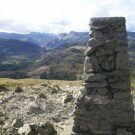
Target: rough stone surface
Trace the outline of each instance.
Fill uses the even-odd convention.
[[[13,120],[12,126],[18,128],[23,126],[23,121],[19,118],[17,118]]]
[[[32,130],[30,125],[28,124],[24,124],[23,127],[19,128],[18,133],[20,135],[34,135],[33,131]]]
[[[54,128],[52,124],[48,122],[44,123],[40,123],[38,127],[38,134],[41,135],[57,135],[57,133]]]
[[[126,40],[127,34],[125,24],[125,17],[106,17],[104,18],[91,18],[90,23],[91,31],[89,35],[90,37],[88,44],[88,48],[86,54],[86,58],[84,62],[84,71],[83,78],[84,84],[83,82],[84,87],[77,99],[74,114],[73,135],[133,135],[135,130],[134,114],[134,109],[133,104],[130,87],[130,78],[128,68],[127,38]]]

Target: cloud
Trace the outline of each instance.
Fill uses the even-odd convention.
[[[68,32],[72,30],[77,31],[89,31],[89,25],[88,27],[89,19],[92,17],[97,17],[104,16],[102,17],[117,16],[125,16],[127,20],[127,29],[133,31],[135,31],[135,7],[134,9],[135,1],[133,0],[56,0],[58,1],[50,0],[0,0],[0,31],[12,32],[27,33],[34,31],[41,32],[52,32],[56,33],[63,32]]]
[[[4,19],[6,20],[0,20],[0,31],[8,32],[12,32],[23,33],[31,32],[31,28],[32,29],[30,25],[31,24],[17,24],[13,21],[15,20],[8,19]]]

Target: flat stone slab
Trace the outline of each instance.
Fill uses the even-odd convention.
[[[91,28],[97,29],[108,28],[110,27],[108,26],[117,26],[121,25],[121,26],[125,25],[125,18],[123,17],[100,17],[96,18],[91,18],[90,21],[89,26],[90,24]]]

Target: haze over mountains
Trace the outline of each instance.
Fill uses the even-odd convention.
[[[37,77],[53,79],[57,78],[60,79],[80,79],[81,77],[85,53],[84,53],[87,47],[88,36],[88,32],[78,32],[72,31],[68,33],[61,33],[57,35],[56,34],[48,33],[41,33],[33,32],[28,34],[8,33],[1,32],[0,35],[0,76],[2,77],[21,78],[23,73],[25,78],[26,77]],[[129,48],[130,63],[130,67],[134,68],[135,64],[135,32],[128,32]],[[17,74],[21,74],[21,76],[19,75]]]

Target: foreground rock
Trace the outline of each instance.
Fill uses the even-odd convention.
[[[72,86],[68,85],[58,86],[50,83],[46,86],[27,86],[21,87],[23,90],[23,92],[16,93],[15,91],[16,88],[12,88],[8,87],[9,91],[2,92],[0,93],[1,95],[0,100],[4,100],[3,101],[0,105],[0,134],[5,135],[15,135],[22,134],[32,134],[41,135],[45,132],[46,135],[48,134],[52,135],[57,133],[59,135],[71,135],[71,132],[69,132],[69,126],[72,127],[72,122],[71,122],[67,124],[67,122],[72,116],[74,109],[74,99],[78,94],[78,92],[80,88],[80,86]],[[67,129],[66,134],[65,133],[65,129],[66,131]]]
[[[45,123],[39,123],[39,125],[33,124],[24,124],[23,127],[19,128],[18,133],[20,135],[57,135],[57,133],[54,128],[54,127],[51,123],[47,122]]]

